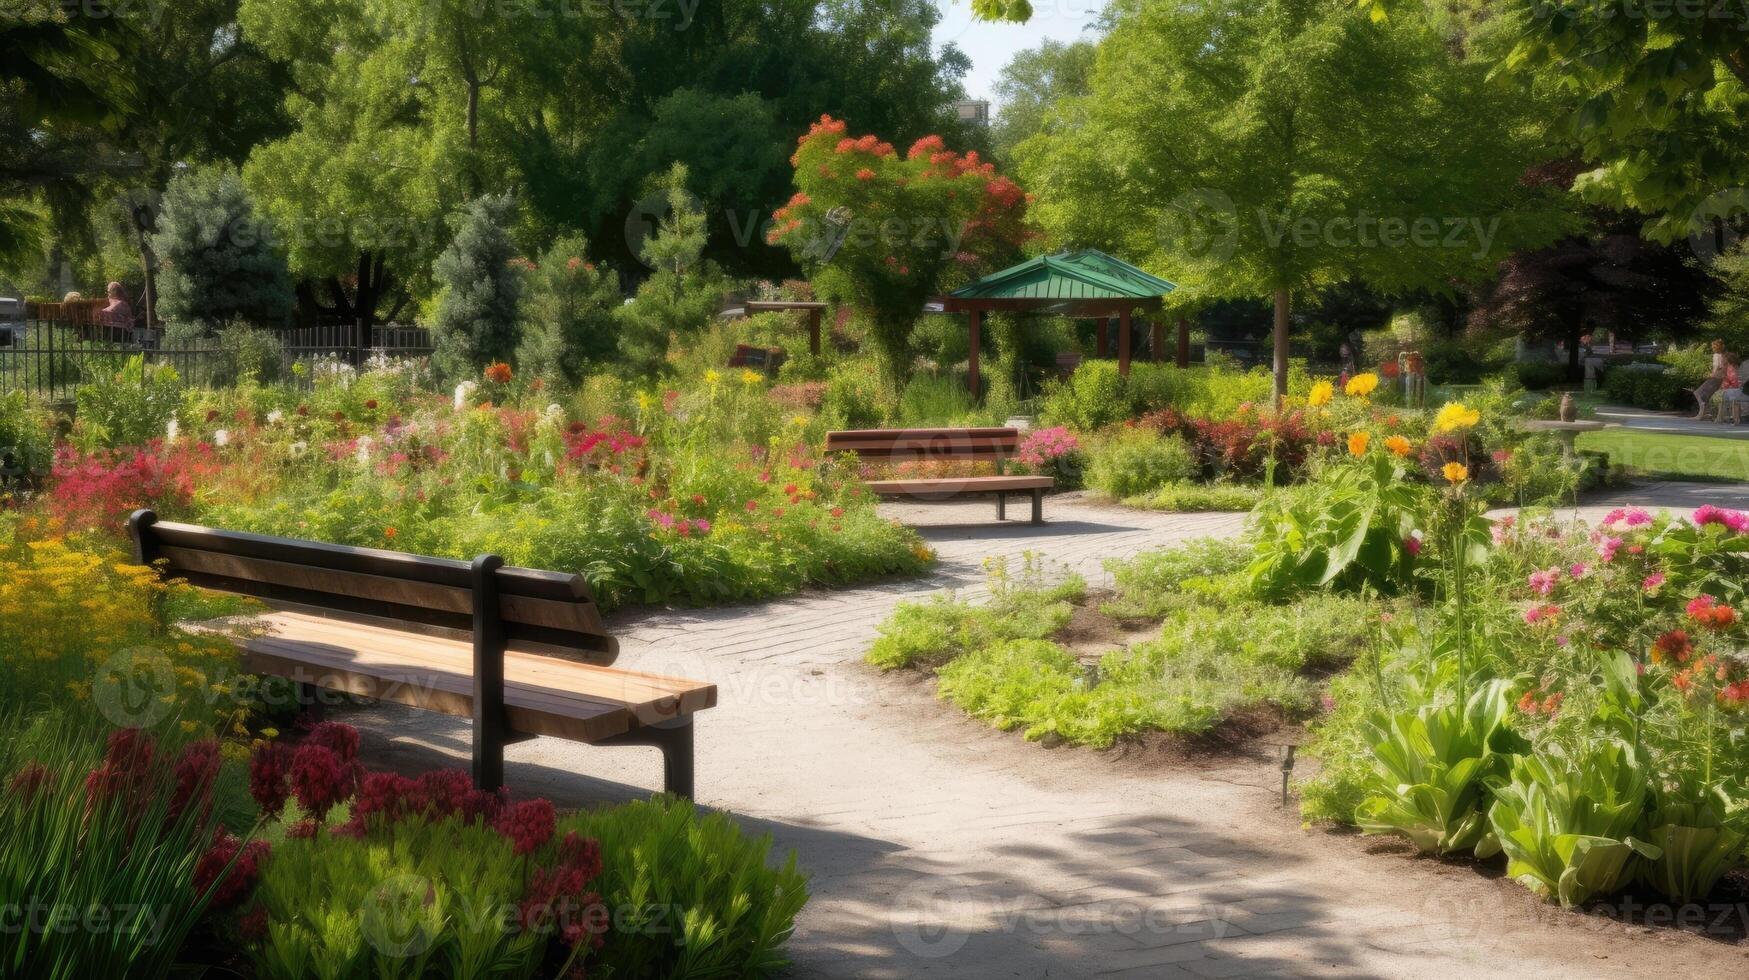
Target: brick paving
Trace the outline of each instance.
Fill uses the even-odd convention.
[[[950,588],[974,595],[983,588],[985,558],[1036,553],[1055,570],[1076,570],[1099,585],[1104,561],[1191,538],[1240,532],[1241,514],[1155,515],[1067,497],[1047,501],[1047,527],[992,523],[993,507],[974,503],[893,508],[893,515],[917,526],[942,556],[934,575],[744,607],[646,612],[617,618],[624,666],[713,680],[721,701],[697,722],[699,802],[733,812],[746,827],[798,852],[814,893],[791,944],[797,977],[1238,977],[1639,976],[1655,970],[1698,977],[1742,975],[1749,963],[1736,946],[1546,909],[1513,883],[1392,852],[1391,845],[1300,827],[1293,810],[1280,808],[1277,762],[1265,751],[1164,767],[1126,753],[1040,747],[972,721],[934,699],[930,681],[880,674],[860,662],[876,628],[898,602]],[[510,746],[507,775],[514,789],[578,806],[637,798],[661,784],[654,750],[591,748],[548,738]],[[458,720],[388,706],[355,711],[373,759],[408,766],[452,764],[467,753],[468,729]],[[1589,517],[1620,501],[1749,503],[1749,489],[1659,484],[1587,503]]]

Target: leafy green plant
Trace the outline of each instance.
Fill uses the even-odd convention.
[[[139,731],[115,732],[106,748],[86,724],[51,714],[0,718],[0,777],[8,788],[0,797],[0,893],[19,915],[0,936],[0,975],[65,980],[93,977],[168,977],[208,903],[208,895],[195,885],[196,870],[216,827],[214,812],[201,801],[211,790],[219,758],[216,745],[203,764],[181,762]],[[179,786],[182,772],[191,778]]]
[[[1397,593],[1409,582],[1412,566],[1412,532],[1428,524],[1429,510],[1425,487],[1406,480],[1404,462],[1390,454],[1374,453],[1364,460],[1334,464],[1319,482],[1267,498],[1253,514],[1253,535],[1257,556],[1250,569],[1254,587],[1262,594],[1280,596],[1320,587],[1356,589],[1366,586],[1383,593]]]
[[[771,837],[748,837],[723,813],[700,814],[689,801],[660,797],[647,801],[561,818],[558,833],[572,832],[600,841],[604,872],[593,884],[614,918],[604,946],[591,957],[590,972],[610,977],[764,977],[780,972],[788,963],[784,947],[793,932],[795,919],[809,898],[805,877],[797,868],[793,851],[778,868],[770,865]]]
[[[129,359],[117,373],[101,375],[75,392],[76,417],[75,440],[82,448],[111,448],[141,446],[151,440],[165,437],[168,424],[174,417],[182,399],[182,387],[177,372],[168,364],[146,365],[142,354]]]
[[[1091,488],[1111,497],[1124,498],[1155,491],[1168,484],[1182,482],[1197,474],[1199,467],[1189,445],[1177,435],[1163,435],[1155,430],[1143,428],[1124,428],[1093,444],[1085,471],[1085,482]]]
[[[1263,500],[1266,494],[1261,488],[1235,483],[1201,484],[1181,481],[1168,483],[1153,491],[1125,498],[1122,502],[1127,506],[1144,509],[1184,513],[1250,511]]]
[[[1601,738],[1572,753],[1553,747],[1514,759],[1509,779],[1495,789],[1488,820],[1508,861],[1507,873],[1540,895],[1570,907],[1618,889],[1634,875],[1634,857],[1657,858],[1662,850],[1633,836],[1648,803],[1649,786],[1644,763],[1635,747],[1621,740]]]
[[[1496,678],[1474,688],[1467,702],[1451,702],[1398,711],[1379,710],[1370,718],[1370,750],[1374,764],[1366,788],[1368,794],[1355,812],[1355,823],[1368,833],[1401,835],[1423,852],[1444,855],[1472,851],[1482,858],[1500,850],[1488,833],[1489,782],[1505,773],[1514,737],[1505,724],[1511,709],[1509,681]]]
[[[1680,904],[1705,900],[1725,874],[1743,864],[1747,836],[1729,817],[1729,802],[1721,787],[1715,786],[1699,791],[1686,787],[1671,789],[1655,783],[1652,788],[1655,803],[1647,810],[1643,823],[1645,841],[1660,853],[1648,855],[1639,864],[1639,879]]]

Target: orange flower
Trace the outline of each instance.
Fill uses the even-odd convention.
[[[383,534],[384,538],[391,541],[399,534],[398,530],[394,527],[384,527]]]
[[[496,362],[489,365],[484,372],[485,378],[489,381],[500,384],[505,384],[510,382],[513,376],[512,366],[504,362]]]
[[[1370,434],[1366,432],[1357,432],[1349,435],[1347,442],[1348,453],[1357,457],[1362,456],[1366,453],[1370,440]]]
[[[1386,439],[1384,444],[1392,453],[1399,457],[1408,457],[1413,450],[1413,446],[1408,439],[1400,435],[1393,435]]]

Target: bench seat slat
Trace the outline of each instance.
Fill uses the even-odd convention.
[[[260,620],[270,634],[238,638],[248,669],[463,717],[472,712],[472,643],[367,625],[337,622],[293,613],[273,613]],[[512,731],[594,742],[716,705],[716,685],[665,676],[603,667],[512,651],[505,656],[505,702]]]
[[[981,476],[967,477],[928,478],[870,481],[866,484],[870,491],[880,496],[899,496],[945,494],[976,494],[1006,491],[1028,491],[1036,489],[1050,489],[1055,482],[1051,477],[1035,476]]]

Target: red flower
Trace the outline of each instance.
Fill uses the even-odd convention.
[[[250,793],[264,814],[275,817],[281,813],[290,794],[288,783],[292,761],[292,749],[287,745],[277,742],[265,742],[257,747],[250,761]]]
[[[553,805],[545,799],[531,799],[517,804],[502,812],[494,823],[494,829],[514,844],[513,852],[519,856],[530,854],[551,839],[556,829],[556,815]]]
[[[243,845],[235,835],[224,833],[221,828],[221,833],[208,851],[201,856],[194,871],[193,882],[197,894],[212,893],[211,904],[220,909],[233,907],[248,895],[259,879],[263,864],[271,851],[267,841],[253,840]]]
[[[513,372],[509,364],[502,362],[495,362],[485,368],[484,373],[486,380],[499,384],[507,384],[512,380]]]
[[[356,762],[360,741],[359,734],[355,727],[335,722],[323,722],[313,726],[303,740],[303,744],[320,746],[329,749],[344,763]]]
[[[118,795],[130,798],[141,793],[154,773],[153,765],[156,746],[151,736],[136,727],[113,731],[107,741],[104,761],[99,768],[87,775],[86,788],[88,799],[99,800]]]
[[[33,761],[28,763],[12,776],[7,785],[8,793],[28,801],[53,779],[53,772],[41,764]]]
[[[220,749],[216,740],[204,739],[190,744],[183,750],[174,767],[176,786],[175,798],[171,802],[170,815],[173,820],[181,815],[189,805],[196,805],[203,811],[210,805],[213,788],[221,767]]]
[[[1656,662],[1668,660],[1678,663],[1685,663],[1689,659],[1693,648],[1689,637],[1685,630],[1676,629],[1664,633],[1655,640],[1652,652],[1652,659]]]
[[[1703,627],[1717,631],[1729,628],[1736,620],[1735,610],[1727,605],[1719,605],[1713,597],[1704,593],[1689,602],[1686,608],[1687,614]]]
[[[300,807],[317,821],[321,821],[333,807],[349,798],[357,787],[353,769],[331,749],[315,744],[304,744],[297,749],[292,759],[290,777],[293,793]]]

